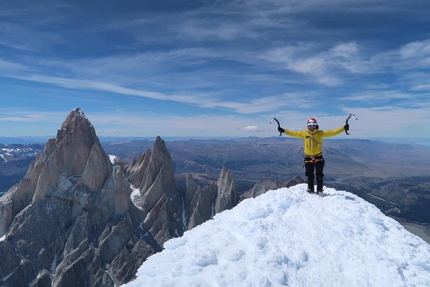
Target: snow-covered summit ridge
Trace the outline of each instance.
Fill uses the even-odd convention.
[[[430,245],[418,237],[410,233],[394,220],[386,216],[373,205],[351,193],[327,188],[323,198],[305,193],[306,185],[300,184],[293,187],[270,191],[256,198],[244,200],[234,208],[216,215],[213,220],[208,221],[185,233],[182,237],[169,240],[164,245],[165,250],[148,258],[137,272],[137,279],[125,285],[129,287],[144,286],[319,286],[430,286]]]

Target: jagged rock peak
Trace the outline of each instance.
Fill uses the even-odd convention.
[[[72,113],[75,116],[86,118],[86,116],[82,110],[83,109],[78,108],[75,108],[74,111],[73,109],[69,115],[69,117]]]
[[[170,155],[168,151],[167,147],[164,140],[159,136],[157,136],[155,142],[154,141],[153,151],[156,156],[160,154],[165,155]]]
[[[153,146],[153,152],[148,151],[144,154],[140,155],[138,160],[126,167],[126,171],[128,178],[135,187],[139,187],[139,194],[133,198],[134,204],[140,208],[145,214],[145,218],[143,227],[153,235],[156,241],[162,244],[169,238],[182,235],[185,226],[182,221],[182,197],[176,185],[174,177],[174,168],[172,159],[169,153],[164,140],[157,136]]]
[[[44,150],[30,166],[24,179],[16,186],[0,198],[0,269],[0,286],[52,286],[56,287],[79,286],[85,287],[98,286],[117,286],[130,280],[140,263],[153,253],[161,249],[156,242],[148,244],[144,239],[146,235],[137,233],[145,214],[134,206],[130,199],[131,191],[129,183],[120,167],[112,165],[107,155],[100,144],[93,127],[80,109],[76,109],[71,112],[63,123],[56,139],[49,139]]]
[[[80,108],[76,108],[71,111],[62,124],[61,129],[57,131],[56,144],[60,143],[65,140],[73,136],[74,141],[79,141],[84,143],[88,146],[91,146],[95,143],[99,141],[96,135],[95,129],[84,113]]]
[[[93,126],[79,107],[70,112],[57,132],[57,137],[48,141],[42,154],[36,160],[35,166],[40,166],[40,174],[33,175],[38,178],[34,193],[33,200],[38,200],[46,196],[55,193],[57,197],[65,193],[63,182],[70,183],[70,189],[76,181],[93,191],[97,191],[102,187],[112,171],[112,166],[108,157],[102,148]]]
[[[218,188],[216,201],[215,206],[215,212],[218,213],[223,211],[227,209],[230,209],[237,205],[239,199],[234,180],[231,172],[228,168],[224,167],[221,171],[220,176],[217,183]]]
[[[89,124],[90,126],[91,124],[86,116],[83,111],[79,108],[74,108],[76,109],[72,110],[66,118],[62,125],[62,128],[65,128],[72,123],[76,123],[80,122],[80,123],[84,122]]]

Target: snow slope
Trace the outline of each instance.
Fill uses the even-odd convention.
[[[165,243],[163,251],[150,257],[140,268],[137,273],[137,279],[125,285],[129,287],[146,286],[168,287],[215,286],[356,286],[430,286],[430,245],[418,237],[410,233],[394,220],[384,215],[373,205],[348,192],[326,188],[326,194],[323,198],[305,193],[306,185],[301,184],[290,188],[284,188],[272,191],[253,199],[245,200],[232,210],[225,211],[217,215],[211,220],[187,232],[180,238],[172,239]]]

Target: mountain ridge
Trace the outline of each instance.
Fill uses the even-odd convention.
[[[107,155],[100,143],[94,128],[83,112],[78,108],[71,111],[57,132],[57,137],[47,141],[43,150],[30,165],[24,177],[0,197],[0,286],[53,286],[57,287],[92,286],[117,286],[132,279],[138,266],[149,256],[160,251],[164,242],[173,237],[181,236],[185,230],[203,222],[219,212],[232,207],[232,202],[227,198],[238,198],[234,183],[227,169],[220,173],[221,182],[211,187],[215,193],[208,201],[204,188],[197,192],[190,185],[189,190],[201,196],[196,201],[192,195],[188,201],[189,217],[182,217],[186,212],[183,204],[184,194],[177,189],[174,180],[172,160],[163,140],[158,137],[152,148],[130,164],[126,164]],[[212,211],[203,218],[201,208]]]
[[[327,186],[353,191],[379,207],[384,213],[401,221],[419,225],[430,231],[430,221],[422,207],[422,200],[429,200],[428,194],[409,187],[412,182],[424,187],[424,191],[430,191],[430,178],[427,173],[426,163],[430,160],[430,151],[429,147],[398,143],[393,144],[380,141],[344,138],[325,141],[326,155],[325,182]],[[298,177],[303,177],[301,141],[284,137],[274,137],[272,138],[248,138],[215,140],[199,139],[165,141],[174,164],[175,181],[179,190],[185,190],[188,174],[192,174],[197,184],[203,186],[217,181],[223,166],[229,168],[235,180],[238,193],[248,192],[263,181],[288,181]],[[16,147],[4,146],[6,150],[11,152],[17,160],[4,163],[0,160],[0,179],[5,191],[13,184],[18,182],[24,176],[30,162],[30,157],[24,158],[25,154],[19,155],[19,150],[29,150],[34,158],[34,150],[41,150],[39,145],[29,145]],[[154,140],[130,140],[118,142],[101,142],[106,153],[117,156],[126,162],[136,158],[143,150],[153,148]],[[416,198],[415,202],[399,200],[407,197]],[[385,186],[391,186],[391,192],[389,196],[384,190]],[[244,159],[238,159],[239,154]],[[389,200],[395,204],[388,204]],[[397,181],[396,185],[390,184]]]

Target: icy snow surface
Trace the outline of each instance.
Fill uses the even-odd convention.
[[[129,287],[142,286],[160,287],[225,286],[254,286],[258,287],[277,286],[430,286],[430,245],[418,237],[410,233],[394,220],[384,215],[373,205],[348,192],[326,188],[324,198],[305,193],[305,185],[301,184],[290,188],[284,188],[269,192],[254,199],[245,200],[233,209],[218,214],[213,219],[187,232],[180,238],[172,239],[165,243],[163,251],[148,258],[137,272],[137,279],[125,285]]]
[[[110,162],[113,164],[115,164],[115,162],[116,156],[114,155],[108,155],[109,157]]]

